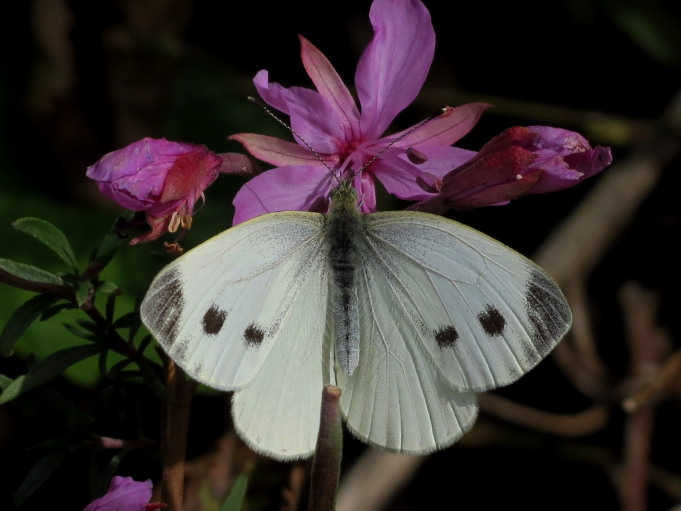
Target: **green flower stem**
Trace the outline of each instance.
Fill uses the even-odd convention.
[[[323,388],[320,425],[315,453],[311,471],[310,492],[308,511],[333,511],[335,507],[336,496],[339,482],[342,453],[342,424],[340,410],[340,404],[341,390],[337,387],[328,385]]]
[[[167,399],[164,404],[161,428],[161,451],[163,458],[161,497],[161,501],[167,504],[166,511],[181,511],[183,498],[186,448],[191,401],[197,385],[195,381],[186,378],[184,372],[171,359],[166,359],[165,370],[167,389]]]

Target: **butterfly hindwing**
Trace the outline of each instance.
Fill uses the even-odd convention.
[[[277,339],[263,363],[257,378],[234,393],[232,401],[232,414],[235,426],[240,435],[255,451],[267,453],[281,460],[295,459],[308,456],[314,451],[319,423],[322,389],[331,377],[327,368],[333,357],[330,336],[324,331],[327,327],[325,309],[328,295],[328,273],[325,256],[301,260],[306,267],[297,274],[300,288],[290,309],[288,319],[282,326]]]

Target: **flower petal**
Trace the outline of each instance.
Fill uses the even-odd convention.
[[[381,183],[388,193],[405,200],[424,200],[434,195],[437,191],[435,178],[425,173],[413,164],[400,158],[395,150],[391,148],[384,152],[381,158],[375,161],[370,167],[371,171]]]
[[[301,47],[301,56],[304,67],[319,93],[326,98],[330,105],[334,109],[345,134],[345,140],[352,140],[359,135],[359,112],[354,99],[350,92],[326,57],[311,43],[303,37],[299,36]]]
[[[268,81],[267,71],[260,71],[253,80],[260,95],[267,103],[290,116],[290,125],[296,139],[300,145],[308,146],[320,153],[334,153],[344,146],[345,133],[337,114],[327,99],[317,92],[312,90],[300,87],[285,88],[278,84]],[[305,142],[301,141],[301,136]]]
[[[296,210],[326,212],[328,208],[328,194],[334,182],[332,174],[322,165],[314,166],[295,165],[275,168],[257,176],[249,181],[238,191],[233,202],[235,209],[233,225],[237,225],[252,218],[271,212]]]
[[[355,83],[361,106],[361,129],[364,139],[378,138],[386,129],[395,116],[413,101],[424,82],[434,54],[435,35],[428,11],[420,1],[412,0],[374,0],[370,12],[370,18],[374,31],[374,37],[360,58],[355,77]]]
[[[427,157],[424,162],[416,165],[416,168],[422,172],[431,174],[441,179],[452,170],[471,160],[477,154],[476,152],[452,146],[444,146],[418,145],[418,151]],[[399,155],[402,159],[406,160],[409,158],[405,155]]]
[[[142,482],[136,481],[131,477],[114,476],[106,494],[90,503],[83,511],[143,511],[147,502],[151,499],[153,486],[150,480]]]
[[[359,208],[361,212],[366,214],[376,212],[376,199],[375,184],[371,173],[367,172],[361,172],[355,176],[353,187],[357,190],[359,202]]]
[[[243,144],[247,151],[253,156],[261,160],[276,166],[305,165],[321,165],[320,161],[309,148],[300,145],[295,143],[268,136],[255,134],[242,133],[229,136],[228,139],[237,141]],[[338,157],[333,155],[324,159],[332,169],[338,161]]]
[[[450,146],[458,141],[467,134],[477,123],[483,112],[492,105],[484,103],[469,103],[456,107],[447,107],[444,113],[429,121],[395,144],[401,147],[413,146],[420,149],[420,144],[432,146]],[[412,127],[392,135],[390,139],[395,140],[414,127]]]
[[[253,82],[261,98],[272,107],[290,116],[287,98],[288,98],[288,90],[277,83],[269,82],[269,74],[267,70],[260,70],[253,79]]]

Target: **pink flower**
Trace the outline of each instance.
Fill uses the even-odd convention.
[[[114,476],[111,481],[109,488],[106,494],[90,503],[83,511],[143,511],[165,506],[164,504],[155,503],[149,504],[148,503],[152,496],[152,490],[153,486],[150,480],[142,482],[136,481],[130,477]]]
[[[153,241],[166,232],[174,232],[179,227],[189,228],[196,201],[216,178],[221,169],[224,160],[203,146],[160,139],[144,138],[121,149],[108,153],[87,169],[87,176],[96,181],[101,192],[125,208],[135,211],[144,211],[151,231],[132,240],[131,244]]]
[[[489,141],[472,159],[447,173],[437,187],[439,191],[437,195],[412,206],[408,209],[440,214],[450,209],[470,209],[483,206],[507,204],[511,199],[524,195],[552,192],[573,186],[601,171],[612,162],[611,148],[599,146],[592,149],[587,140],[577,133],[563,129],[541,126],[509,128]]]
[[[234,225],[267,212],[289,210],[327,211],[329,191],[337,185],[336,179],[308,147],[313,148],[342,180],[349,178],[380,153],[379,157],[355,176],[353,186],[357,189],[363,212],[376,211],[374,179],[378,179],[389,193],[408,200],[423,200],[436,193],[434,186],[445,173],[471,158],[475,153],[451,146],[474,126],[487,105],[474,103],[450,109],[389,147],[401,134],[380,138],[396,115],[412,102],[423,85],[434,54],[435,36],[427,8],[418,0],[374,0],[370,13],[370,19],[374,29],[374,37],[360,58],[355,76],[359,106],[326,57],[306,39],[300,37],[302,62],[317,90],[298,87],[287,88],[269,81],[268,72],[264,70],[255,75],[254,82],[261,96],[268,104],[289,116],[292,129],[308,143],[309,147],[296,136],[296,143],[256,134],[239,134],[229,137],[241,142],[252,155],[277,167],[250,180],[236,195]]]

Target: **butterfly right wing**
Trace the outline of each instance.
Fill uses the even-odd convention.
[[[141,316],[144,323],[170,357],[195,379],[214,388],[233,390],[240,388],[252,381],[284,331],[291,338],[291,316],[307,324],[307,330],[317,331],[317,323],[325,324],[325,315],[311,313],[305,318],[300,319],[300,312],[291,313],[300,303],[310,279],[326,278],[308,270],[313,267],[324,269],[326,258],[322,233],[324,217],[317,213],[287,212],[264,215],[223,232],[191,250],[164,268],[153,281],[142,303]],[[326,294],[317,298],[326,304]]]

